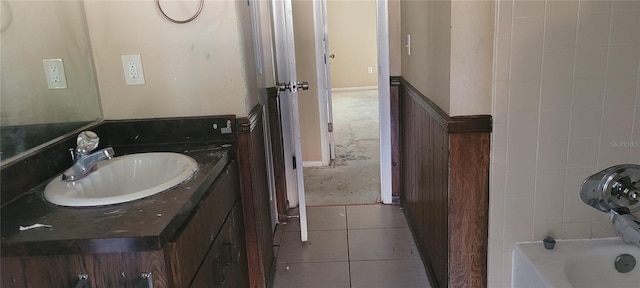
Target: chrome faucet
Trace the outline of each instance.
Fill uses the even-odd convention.
[[[74,162],[74,164],[62,174],[62,180],[69,182],[78,180],[88,175],[95,170],[99,161],[111,159],[114,155],[114,151],[111,147],[99,150],[93,153],[90,153],[95,149],[96,149],[99,143],[99,138],[96,133],[89,131],[82,131],[77,138],[77,148],[70,148],[71,157]]]
[[[582,184],[579,191],[581,200],[585,203],[603,212],[608,213],[610,221],[613,223],[616,234],[620,236],[623,241],[640,246],[640,220],[634,217],[633,212],[640,211],[640,165],[634,164],[624,164],[610,167],[587,178]]]

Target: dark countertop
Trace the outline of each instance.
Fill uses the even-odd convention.
[[[214,144],[200,147],[146,148],[146,152],[159,151],[168,151],[181,152],[194,158],[199,163],[199,169],[191,179],[171,189],[146,198],[130,202],[98,207],[66,207],[54,205],[43,199],[43,190],[49,180],[42,183],[15,201],[8,204],[1,209],[1,253],[2,257],[33,255],[54,255],[76,253],[113,253],[156,250],[160,249],[182,228],[192,211],[198,204],[205,193],[233,156],[233,148],[229,145]],[[19,226],[27,226],[37,223],[52,225],[52,228],[38,228],[19,232]],[[135,149],[114,147],[117,155],[133,153]]]

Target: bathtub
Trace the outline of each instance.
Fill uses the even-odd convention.
[[[535,287],[597,287],[636,288],[640,287],[640,248],[634,245],[627,244],[618,238],[602,238],[604,239],[578,240],[557,240],[554,250],[546,250],[541,241],[517,243],[514,248],[513,255],[512,278],[512,287],[516,288]],[[636,267],[628,273],[619,273],[614,266],[615,259],[622,254],[629,254],[636,258]]]

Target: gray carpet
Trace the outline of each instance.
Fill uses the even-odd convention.
[[[334,136],[336,143],[336,158],[333,167],[320,167],[304,168],[304,175],[307,206],[350,204],[367,204],[380,202],[379,151],[379,137],[378,90],[360,90],[357,91],[333,92]]]

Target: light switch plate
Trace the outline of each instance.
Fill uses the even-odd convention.
[[[141,59],[141,57],[138,53],[133,55],[122,55],[122,61],[124,74],[126,85],[141,85],[145,84],[144,74]]]
[[[66,79],[64,67],[62,59],[43,59],[43,63],[48,89],[63,89],[67,88],[67,84]]]

